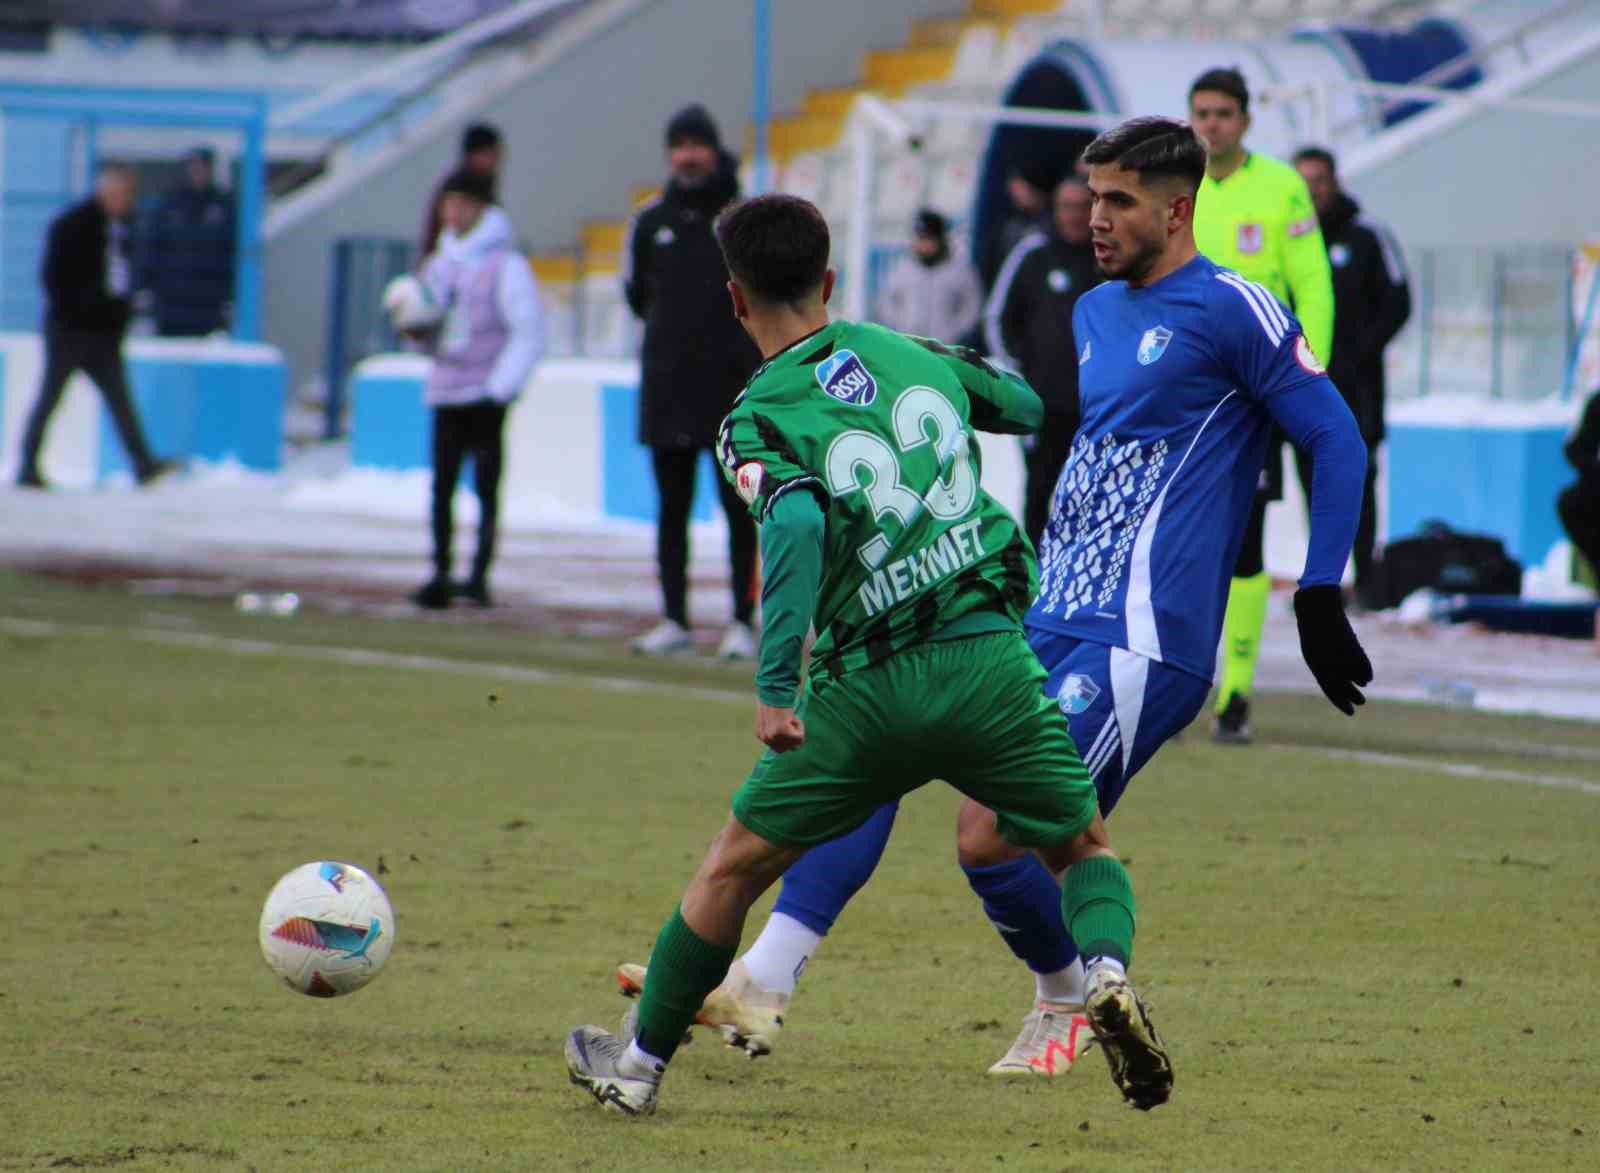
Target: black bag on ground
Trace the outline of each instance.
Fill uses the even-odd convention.
[[[1522,565],[1508,555],[1501,540],[1492,536],[1458,533],[1441,521],[1425,522],[1419,534],[1387,543],[1376,576],[1383,607],[1394,607],[1412,592],[1428,588],[1443,594],[1520,595]]]

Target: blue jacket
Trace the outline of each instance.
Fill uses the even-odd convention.
[[[197,336],[208,334],[224,325],[224,306],[233,299],[236,232],[234,205],[230,195],[213,186],[201,190],[184,184],[163,198],[149,217],[141,250],[142,283],[153,295],[157,329],[162,335]]]

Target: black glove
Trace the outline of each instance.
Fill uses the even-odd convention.
[[[1368,686],[1374,677],[1371,662],[1348,622],[1340,589],[1336,584],[1299,589],[1294,596],[1294,607],[1303,657],[1320,687],[1332,704],[1347,715],[1353,715],[1355,707],[1366,702],[1359,686]]]

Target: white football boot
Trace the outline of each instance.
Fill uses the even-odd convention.
[[[724,660],[746,660],[753,659],[756,653],[756,637],[753,628],[748,624],[733,620],[729,625],[719,646],[717,653],[718,658]]]
[[[1145,1007],[1125,975],[1106,965],[1094,965],[1089,969],[1086,982],[1085,1013],[1110,1067],[1112,1078],[1124,1097],[1136,1108],[1146,1111],[1169,1100],[1173,1083],[1173,1070],[1162,1040],[1150,1020]]]
[[[782,1027],[790,996],[758,985],[740,960],[735,960],[721,985],[707,995],[695,1020],[697,1024],[718,1030],[726,1046],[743,1051],[753,1059],[771,1052],[775,1040]],[[627,997],[637,997],[643,989],[648,968],[635,964],[623,964],[618,967],[617,978],[620,990]]]
[[[633,640],[630,645],[632,651],[636,654],[658,657],[665,657],[687,653],[692,650],[692,641],[688,629],[675,621],[664,619],[649,631]]]
[[[1025,1017],[1021,1031],[1007,1053],[987,1070],[989,1075],[1004,1077],[1052,1077],[1065,1075],[1079,1058],[1094,1044],[1095,1038],[1082,1003],[1039,1000]]]
[[[585,1025],[572,1031],[566,1041],[564,1051],[571,1082],[589,1092],[605,1109],[633,1116],[649,1115],[655,1112],[663,1069],[648,1073],[637,1073],[625,1070],[624,1058],[628,1043],[597,1026]]]

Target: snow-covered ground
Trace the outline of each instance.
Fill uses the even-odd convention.
[[[305,457],[280,478],[222,468],[202,469],[147,489],[59,490],[43,493],[0,487],[0,562],[10,566],[136,579],[149,588],[203,592],[296,591],[308,606],[358,607],[382,614],[410,614],[404,595],[430,573],[426,475],[348,472],[335,449]],[[653,526],[570,516],[536,500],[510,500],[503,507],[501,544],[493,579],[497,619],[609,636],[645,629],[658,615]],[[1484,632],[1467,627],[1404,624],[1394,612],[1354,620],[1378,670],[1374,696],[1398,699],[1472,699],[1479,709],[1600,719],[1600,651],[1593,643]],[[689,611],[707,641],[731,614],[725,559],[725,529],[719,521],[693,527]],[[1316,687],[1302,664],[1286,590],[1273,596],[1257,687],[1301,691]],[[458,551],[465,566],[475,537],[475,498],[465,491],[458,496]]]

